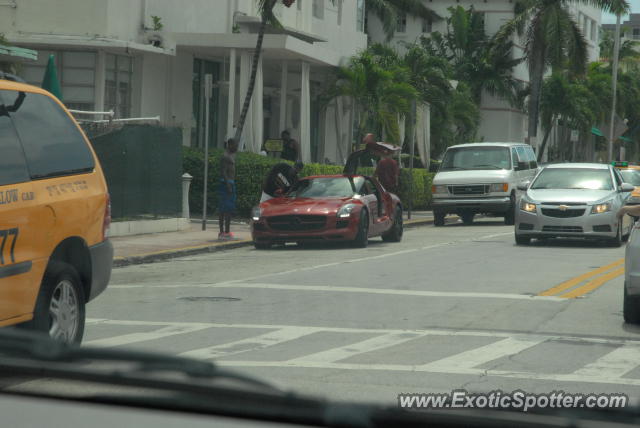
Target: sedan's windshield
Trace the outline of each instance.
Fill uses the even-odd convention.
[[[532,184],[531,189],[575,189],[598,190],[613,190],[613,185],[612,178],[608,169],[578,168],[545,168],[538,176]]]
[[[631,184],[635,186],[640,186],[640,170],[632,169],[625,169],[619,171],[621,174],[623,178],[624,182]]]
[[[346,177],[330,177],[328,178],[317,178],[300,180],[288,196],[294,198],[341,198],[353,196],[356,192],[356,188],[353,179]]]
[[[511,169],[510,153],[508,148],[504,147],[487,147],[475,146],[466,148],[454,148],[447,150],[442,163],[441,170],[446,171],[446,170],[487,169]]]

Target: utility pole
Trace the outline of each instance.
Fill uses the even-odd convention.
[[[204,160],[203,203],[202,226],[202,230],[205,231],[207,223],[207,196],[208,174],[209,152],[209,130],[210,102],[212,94],[213,84],[211,74],[206,74],[204,81],[205,114],[204,120],[205,124],[204,151]]]
[[[621,14],[618,12],[616,19],[616,23],[613,58],[613,67],[612,90],[613,91],[612,98],[613,99],[611,111],[608,144],[608,161],[609,163],[613,162],[613,152],[615,116],[616,109],[617,95],[618,64],[619,62],[620,37],[621,19]]]

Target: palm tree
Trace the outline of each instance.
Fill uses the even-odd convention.
[[[530,84],[530,94],[528,104],[529,123],[528,136],[532,143],[536,138],[539,119],[539,110],[544,74],[549,65],[554,69],[566,69],[577,75],[582,75],[586,72],[587,54],[587,43],[578,25],[575,21],[569,9],[570,3],[575,3],[595,6],[607,12],[620,13],[627,13],[630,7],[626,0],[517,0],[514,8],[515,17],[504,26],[497,35],[501,40],[509,39],[516,33],[525,36],[524,51],[529,66]]]
[[[519,82],[512,77],[512,72],[515,67],[522,62],[523,58],[512,58],[513,41],[496,37],[489,38],[485,32],[481,16],[475,12],[473,6],[468,9],[458,6],[449,8],[450,16],[447,20],[447,34],[436,32],[427,37],[423,37],[421,41],[426,50],[435,56],[446,58],[452,64],[454,80],[467,82],[477,103],[481,102],[481,94],[485,91],[492,95],[507,100],[513,105],[517,105],[516,101],[519,89]]]
[[[366,10],[372,12],[381,22],[388,41],[395,33],[397,26],[397,19],[400,14],[406,14],[433,21],[441,18],[438,15],[426,6],[422,0],[365,0]]]
[[[338,70],[335,84],[330,90],[330,98],[341,96],[350,97],[354,102],[360,137],[364,135],[365,131],[374,131],[377,136],[385,135],[392,143],[398,143],[400,135],[397,118],[409,113],[412,100],[416,98],[417,92],[408,80],[408,70],[396,64],[387,63],[383,68],[380,58],[370,51],[365,51],[351,59],[349,65]]]

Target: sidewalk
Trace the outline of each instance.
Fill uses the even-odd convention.
[[[191,230],[179,232],[168,232],[110,238],[114,248],[114,267],[146,263],[171,258],[185,256],[193,254],[218,251],[252,245],[250,230],[248,220],[239,220],[231,223],[231,229],[237,240],[229,241],[218,241],[217,237],[219,229],[217,221],[208,220],[206,231],[202,231],[202,223],[198,220],[192,220]],[[405,211],[404,228],[433,224],[433,217],[431,211],[413,211],[411,220],[407,219],[407,214]]]

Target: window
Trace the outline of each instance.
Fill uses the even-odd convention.
[[[337,11],[337,25],[340,26],[342,25],[343,4],[343,0],[336,0],[338,10]]]
[[[14,91],[2,91],[2,98],[6,104],[16,106],[9,110],[9,115],[12,119],[23,147],[31,177],[33,179],[91,171],[94,167],[94,159],[84,138],[76,126],[62,109],[52,100],[48,97],[43,95],[30,93],[18,93]]]
[[[480,26],[483,29],[485,29],[486,19],[485,13],[483,12],[474,12],[474,16],[479,20]]]
[[[131,117],[131,91],[132,69],[132,58],[127,56],[107,54],[106,60],[105,97],[105,110],[113,110],[116,118],[126,118]]]
[[[535,169],[539,166],[537,166],[537,161],[536,156],[532,148],[533,147],[526,147],[525,152],[526,150],[528,161],[529,159],[530,167],[531,169]]]
[[[356,22],[357,31],[362,32],[366,31],[365,30],[365,20],[366,16],[365,11],[365,0],[355,0],[357,1],[357,5]]]
[[[640,40],[640,28],[634,28],[632,33],[633,35],[633,39],[636,40]]]
[[[95,94],[96,53],[83,51],[38,51],[38,59],[33,63],[23,65],[23,76],[27,82],[36,86],[41,85],[50,55],[54,56],[58,76],[61,86],[64,103],[69,108],[89,111],[94,110]]]
[[[597,41],[597,26],[595,21],[592,21],[591,24],[590,39],[593,41]]]
[[[432,31],[432,25],[433,23],[431,19],[429,18],[423,18],[422,21],[422,33],[431,33]]]
[[[0,152],[2,156],[0,163],[0,185],[12,184],[22,182],[29,181],[29,176],[22,147],[8,113],[14,110],[15,101],[19,99],[15,92],[3,91],[9,93],[8,97],[0,94]],[[4,99],[14,99],[7,106],[4,101]]]
[[[397,19],[396,32],[401,33],[405,33],[406,31],[407,21],[407,17],[406,13],[399,13],[397,17]]]
[[[324,11],[325,7],[324,4],[324,0],[313,0],[312,8],[313,17],[320,19],[324,19]]]
[[[520,162],[524,162],[526,166],[522,169],[530,169],[530,163],[529,165],[530,160],[523,146],[519,146],[515,149],[517,150],[518,160]]]

